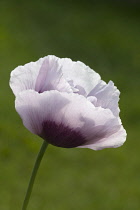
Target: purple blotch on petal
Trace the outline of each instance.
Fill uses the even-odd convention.
[[[58,124],[56,122],[50,121],[46,121],[42,123],[42,132],[40,136],[51,144],[58,147],[69,148],[71,148],[83,145],[86,141],[86,140],[81,134],[79,131],[76,131],[72,129],[67,126],[63,125],[62,123]]]

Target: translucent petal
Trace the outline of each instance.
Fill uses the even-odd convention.
[[[101,107],[106,109],[107,108],[111,110],[115,116],[118,116],[119,114],[120,108],[119,110],[118,104],[120,92],[119,91],[116,87],[112,81],[111,80],[108,84],[104,83],[106,82],[100,81],[94,89],[89,93],[88,97],[91,96],[89,97],[93,96],[97,98],[97,100],[95,106],[101,106]]]

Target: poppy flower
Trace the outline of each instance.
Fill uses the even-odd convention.
[[[55,56],[49,55],[35,62],[31,62],[22,66],[20,66],[11,72],[10,85],[16,97],[15,103],[15,107],[22,120],[24,125],[28,130],[44,139],[49,143],[58,147],[71,148],[75,147],[86,148],[97,150],[113,147],[118,147],[122,145],[126,139],[126,132],[122,125],[119,115],[120,110],[118,106],[120,92],[111,80],[108,84],[106,82],[102,81],[100,75],[80,61],[75,62],[67,58],[59,58]]]

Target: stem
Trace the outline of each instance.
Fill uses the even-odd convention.
[[[37,172],[39,167],[44,154],[48,145],[47,141],[44,140],[44,141],[39,152],[37,157],[36,160],[31,176],[27,190],[23,204],[22,209],[22,210],[26,210],[28,205],[31,194],[33,187]]]

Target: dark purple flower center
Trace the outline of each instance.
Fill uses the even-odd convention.
[[[42,132],[40,136],[51,144],[55,146],[67,148],[71,148],[76,147],[82,145],[86,142],[85,138],[80,134],[81,133],[72,129],[67,126],[65,126],[61,123],[62,124],[56,124],[55,122],[51,121],[44,121],[42,125]]]

